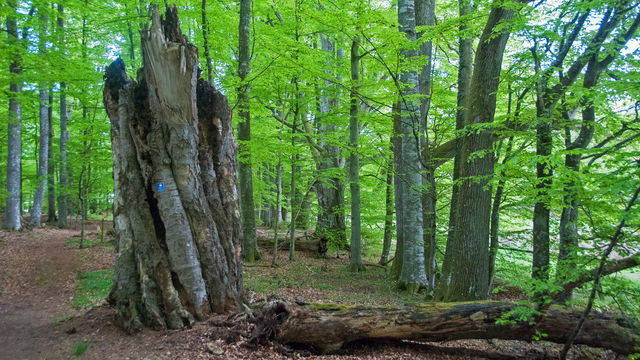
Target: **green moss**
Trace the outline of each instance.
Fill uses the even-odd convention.
[[[332,311],[345,311],[353,308],[355,306],[349,305],[334,304],[320,303],[312,303],[308,305],[308,306],[313,309],[317,310]]]
[[[79,357],[86,353],[88,349],[90,344],[88,341],[82,340],[75,343],[73,353],[74,356]]]
[[[81,309],[90,307],[95,305],[107,296],[112,285],[113,269],[105,269],[81,274],[79,275],[77,280],[74,297],[71,304],[76,308]]]

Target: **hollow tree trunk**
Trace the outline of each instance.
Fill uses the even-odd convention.
[[[518,305],[512,303],[496,302],[428,303],[417,306],[398,308],[387,307],[383,308],[355,307],[326,304],[311,304],[307,306],[300,306],[282,302],[271,302],[260,309],[257,317],[258,325],[253,335],[258,337],[268,332],[275,335],[275,340],[282,343],[310,346],[319,352],[332,352],[338,350],[345,344],[360,340],[383,339],[430,341],[444,341],[464,339],[506,339],[530,341],[536,332],[547,333],[546,341],[564,343],[582,313],[561,308],[547,311],[533,327],[527,322],[509,322],[500,324],[496,321]],[[637,328],[627,320],[604,314],[594,313],[588,317],[575,343],[610,349],[622,354],[634,353],[634,347],[640,345]]]
[[[108,67],[105,83],[104,103],[112,123],[112,143],[115,188],[114,211],[117,251],[113,286],[108,300],[118,308],[118,324],[131,331],[144,327],[161,328],[180,328],[204,317],[207,313],[237,311],[242,302],[242,281],[239,216],[236,181],[236,148],[231,129],[231,113],[225,97],[204,80],[198,79],[197,50],[181,33],[175,8],[169,8],[165,19],[161,20],[156,7],[153,12],[151,29],[142,32],[143,65],[137,81],[126,77],[124,64],[120,58]]]

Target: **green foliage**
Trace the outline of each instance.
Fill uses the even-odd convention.
[[[104,269],[85,273],[78,275],[78,282],[77,282],[74,296],[72,300],[72,304],[75,308],[82,309],[94,306],[107,297],[112,283],[113,273],[113,269]]]
[[[75,343],[73,352],[73,356],[78,357],[84,355],[90,346],[90,342],[89,342],[85,340],[80,340]]]
[[[256,211],[276,205],[275,181],[278,164],[283,170],[280,204],[290,213],[299,207],[289,189],[292,157],[297,155],[297,193],[306,194],[319,181],[335,178],[346,184],[344,209],[349,227],[349,192],[343,159],[353,150],[347,144],[350,81],[348,52],[352,37],[361,37],[361,78],[358,94],[362,127],[359,136],[363,253],[375,262],[381,253],[385,214],[385,172],[391,159],[390,139],[393,134],[393,104],[402,85],[396,82],[399,73],[408,68],[415,70],[430,61],[433,65],[433,82],[425,131],[432,149],[467,134],[489,130],[499,139],[513,138],[513,151],[503,163],[505,144],[497,140],[494,149],[499,155],[490,183],[494,189],[503,181],[505,194],[500,208],[500,249],[497,256],[497,282],[516,287],[527,295],[551,293],[559,288],[554,278],[547,282],[531,281],[531,223],[533,203],[542,202],[551,210],[551,274],[555,274],[559,232],[559,218],[570,192],[581,207],[576,227],[580,236],[573,271],[563,275],[577,276],[581,271],[593,268],[623,216],[628,226],[614,254],[628,256],[639,248],[638,238],[626,232],[640,225],[638,205],[624,214],[625,203],[640,183],[637,161],[640,151],[637,135],[640,65],[636,38],[617,56],[595,87],[584,88],[584,69],[564,92],[561,102],[550,114],[537,115],[535,87],[545,82],[550,88],[560,84],[559,73],[567,76],[566,66],[576,60],[595,34],[597,26],[614,3],[602,1],[574,1],[544,2],[533,6],[508,2],[509,6],[522,8],[510,25],[512,34],[506,49],[494,121],[457,132],[456,127],[459,34],[476,42],[494,2],[477,1],[471,14],[459,17],[457,1],[437,1],[435,26],[416,29],[424,33],[419,41],[411,44],[398,30],[395,3],[350,1],[316,2],[282,0],[253,3],[250,110],[252,139],[243,144],[242,161],[251,153]],[[75,0],[65,2],[64,30],[56,27],[57,10],[32,1],[19,2],[16,20],[26,38],[16,43],[0,35],[0,88],[6,91],[11,81],[21,80],[24,90],[19,96],[23,111],[22,156],[23,211],[30,209],[37,184],[38,88],[48,88],[53,98],[54,160],[56,167],[56,193],[69,195],[73,215],[81,213],[80,197],[86,198],[87,218],[99,219],[111,210],[113,191],[110,124],[102,107],[102,73],[106,65],[121,55],[132,77],[142,61],[138,32],[148,20],[145,4],[130,0],[94,3]],[[228,96],[230,107],[237,112],[236,88],[241,84],[237,73],[238,3],[209,1],[206,12],[215,87]],[[369,281],[374,288],[391,297],[396,288],[378,268],[359,275],[337,271],[335,284],[325,282],[318,269],[296,268],[294,272],[267,279],[247,278],[247,285],[260,293],[306,283],[298,274],[307,274],[317,290],[335,292],[355,280]],[[603,280],[596,308],[640,314],[637,273]],[[436,169],[438,264],[445,250],[452,190],[453,161],[448,161]],[[72,186],[59,186],[60,84],[65,81],[70,111],[68,154]],[[206,69],[200,3],[177,1],[184,34],[199,48],[201,69]],[[536,69],[536,60],[544,68],[552,63],[576,16],[588,9],[587,27],[580,31],[564,62],[550,75]],[[589,148],[567,150],[566,144],[576,139],[584,127],[580,113],[587,101],[595,105],[594,133]],[[537,155],[535,125],[541,122],[552,124],[552,155]],[[7,126],[0,126],[0,205],[6,201]],[[428,41],[434,44],[433,60],[420,57],[401,62],[400,50]],[[536,163],[544,163],[554,170],[547,196],[537,192]],[[339,166],[318,170],[324,154],[315,152],[326,144],[339,148]],[[613,32],[613,37],[622,34],[638,10],[632,6]],[[23,60],[23,75],[17,77],[9,73],[9,64],[19,53]],[[339,296],[365,301],[368,289],[363,287]],[[565,166],[567,155],[583,156],[579,171]],[[7,119],[8,96],[0,96],[0,124]],[[317,196],[310,191],[310,217],[318,216]],[[335,51],[322,50],[321,37],[333,42]],[[326,112],[320,111],[319,104],[323,98],[330,103]],[[7,6],[0,8],[3,20],[12,10]],[[45,17],[27,15],[32,6]],[[47,43],[44,53],[37,50],[43,40]],[[331,244],[334,250],[346,248],[345,244]],[[66,244],[77,245],[79,240],[73,237]],[[103,245],[85,240],[84,246]],[[297,120],[295,135],[290,127]],[[487,155],[480,151],[471,157]]]

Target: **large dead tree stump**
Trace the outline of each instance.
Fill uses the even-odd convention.
[[[115,190],[114,207],[114,221],[117,253],[113,287],[108,300],[118,308],[118,324],[131,331],[146,327],[175,329],[188,325],[212,312],[229,312],[239,310],[242,299],[242,275],[239,238],[239,218],[236,181],[236,147],[231,130],[231,112],[224,96],[198,77],[197,49],[181,34],[176,8],[167,8],[166,19],[161,19],[156,8],[152,13],[152,27],[142,32],[143,68],[139,70],[137,80],[127,78],[123,61],[119,59],[110,65],[105,76],[104,103],[112,124],[112,143]]]
[[[399,308],[387,307],[367,307],[324,304],[312,304],[301,306],[275,300],[261,308],[257,314],[257,326],[253,334],[255,341],[264,336],[285,344],[305,345],[321,352],[334,352],[344,345],[355,341],[381,339],[427,341],[442,341],[466,339],[503,339],[531,341],[534,335],[541,336],[547,341],[565,343],[582,313],[561,308],[548,310],[533,326],[527,322],[512,322],[500,324],[497,320],[515,308],[516,304],[499,302],[433,303]],[[628,320],[594,312],[588,318],[574,343],[610,349],[622,354],[637,352],[640,345],[640,337],[637,325]]]

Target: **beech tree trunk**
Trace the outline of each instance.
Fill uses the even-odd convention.
[[[8,42],[13,45],[12,55],[12,60],[9,66],[9,71],[12,75],[14,80],[10,82],[8,95],[9,99],[8,123],[7,162],[7,193],[4,226],[10,230],[19,230],[22,228],[20,207],[21,191],[21,154],[22,144],[21,140],[22,110],[20,99],[20,93],[22,90],[22,84],[20,80],[15,80],[22,75],[22,63],[21,52],[18,48],[19,44],[19,39],[16,21],[17,5],[16,1],[9,1],[8,6],[12,9],[6,19],[6,26],[8,37]]]
[[[110,65],[105,78],[104,103],[112,123],[112,145],[115,183],[114,218],[117,252],[114,281],[109,300],[118,310],[117,323],[131,332],[145,327],[175,329],[187,326],[213,312],[219,313],[237,311],[242,302],[242,280],[239,215],[236,181],[236,147],[231,130],[231,113],[225,97],[207,82],[198,78],[197,49],[181,34],[175,7],[167,9],[166,19],[160,19],[157,8],[153,9],[151,30],[142,31],[143,67],[137,81],[126,77],[124,62],[120,58]]]
[[[401,151],[398,157],[400,161],[397,165],[398,179],[402,184],[397,194],[402,200],[402,208],[397,208],[398,233],[398,239],[402,238],[403,246],[402,259],[402,265],[399,276],[400,287],[411,293],[417,292],[420,288],[427,285],[427,278],[425,270],[424,255],[423,220],[422,204],[421,200],[422,168],[420,159],[418,134],[421,128],[420,121],[420,104],[413,97],[418,93],[419,77],[415,70],[404,69],[399,77],[401,83],[400,116]],[[400,27],[406,38],[412,41],[416,41],[415,22],[415,10],[413,1],[401,0],[398,3],[398,20]],[[403,63],[409,63],[417,54],[415,49],[403,49],[401,53]]]
[[[245,262],[254,262],[258,257],[256,239],[256,228],[253,183],[252,163],[249,143],[251,139],[250,110],[250,85],[247,81],[250,70],[250,44],[251,0],[241,0],[240,5],[238,73],[241,83],[237,90],[238,104],[238,113],[240,120],[238,127],[238,138],[240,142],[241,159],[239,163],[239,174],[243,245],[243,258]]]
[[[488,294],[489,230],[492,192],[489,180],[493,174],[494,158],[492,150],[493,140],[492,130],[485,129],[465,135],[461,140],[459,163],[459,174],[460,184],[457,190],[451,228],[444,260],[441,280],[436,293],[436,298],[440,301],[453,301],[485,299]],[[479,124],[491,123],[494,118],[496,103],[496,92],[498,88],[503,55],[509,35],[508,28],[499,27],[514,17],[514,11],[498,5],[492,9],[481,37],[476,54],[465,114],[465,127],[476,129]],[[486,152],[481,156],[474,156],[479,152]],[[496,35],[498,27],[501,31]]]
[[[387,307],[382,308],[323,304],[313,304],[302,306],[276,301],[268,304],[259,310],[257,318],[258,326],[253,334],[254,339],[269,333],[280,343],[309,346],[320,352],[335,352],[348,343],[361,340],[384,339],[430,341],[444,341],[466,339],[506,339],[530,341],[536,333],[546,333],[545,341],[564,343],[582,313],[562,308],[549,310],[531,326],[527,321],[498,323],[498,319],[516,308],[517,304],[501,302],[429,303],[416,306],[399,308]],[[635,347],[640,346],[640,338],[637,327],[629,321],[612,315],[593,313],[586,320],[582,331],[574,343],[610,349],[622,354],[633,354]]]
[[[67,107],[67,100],[66,96],[67,86],[66,82],[60,82],[60,139],[59,152],[60,150],[59,169],[58,208],[58,227],[63,228],[67,228],[68,205],[69,177],[67,159],[67,145],[69,138],[69,133],[67,129],[68,112]],[[58,3],[58,10],[57,25],[60,33],[59,45],[62,49],[65,45],[64,24],[64,6]]]
[[[34,200],[30,216],[30,225],[36,227],[40,226],[46,188],[47,186],[49,165],[48,167],[49,135],[49,111],[48,107],[49,99],[48,84],[42,83],[39,86],[39,147],[38,174],[38,185],[34,196]],[[39,9],[40,14],[39,18],[42,23],[39,37],[38,50],[38,55],[45,56],[46,42],[44,39],[47,34],[47,23],[48,19],[46,13],[43,9]]]

